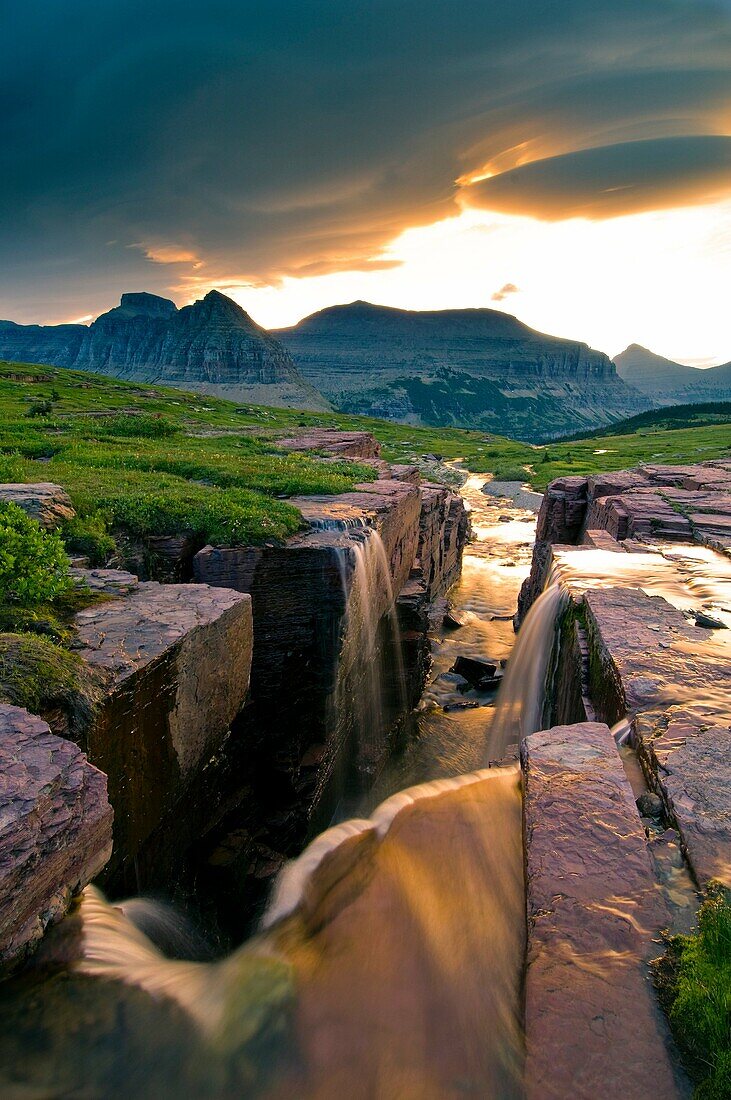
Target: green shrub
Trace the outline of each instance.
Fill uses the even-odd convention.
[[[664,977],[665,989],[661,989],[675,1037],[684,1055],[688,1069],[696,1083],[695,1100],[722,1100],[731,1096],[731,906],[727,892],[720,890],[704,902],[699,912],[697,931],[691,935],[674,937],[670,942],[664,962]]]
[[[43,417],[51,415],[53,411],[53,402],[49,399],[32,403],[26,414],[28,418],[32,418]]]
[[[525,468],[513,465],[496,463],[493,472],[494,481],[511,481],[523,483],[527,481],[529,476]]]
[[[92,566],[103,566],[117,550],[114,538],[109,534],[104,517],[98,511],[85,516],[78,515],[63,524],[61,535],[67,549],[71,553],[87,557]]]
[[[12,503],[0,502],[0,590],[4,602],[30,606],[52,600],[66,590],[71,583],[68,571],[69,563],[63,544],[59,536],[45,531],[19,507]]]
[[[98,439],[113,437],[132,438],[167,438],[180,433],[183,429],[169,418],[159,414],[129,414],[125,415],[113,415],[101,417],[79,417],[72,425],[75,432]]]
[[[0,483],[23,483],[25,472],[23,464],[17,453],[13,452],[9,454],[0,454]]]

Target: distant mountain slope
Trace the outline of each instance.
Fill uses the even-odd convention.
[[[637,344],[632,344],[615,358],[616,371],[625,381],[663,405],[704,402],[716,400],[731,400],[731,363],[705,369],[695,368],[666,359]]]
[[[618,422],[602,430],[602,437],[629,435],[638,432],[648,435],[654,433],[727,424],[731,425],[731,401],[726,402],[694,403],[679,405],[667,405],[646,411],[630,418]],[[583,432],[560,438],[562,443],[574,440],[596,439],[596,432]]]
[[[173,385],[238,401],[301,408],[328,409],[328,403],[299,374],[288,352],[276,339],[256,324],[236,302],[216,291],[211,291],[205,298],[179,310],[172,301],[147,293],[124,293],[119,306],[100,316],[92,325],[22,326],[9,321],[0,321],[0,357],[13,361],[35,362],[102,373],[117,377]]]
[[[508,314],[486,308],[415,312],[357,302],[327,308],[275,334],[292,354],[302,374],[342,411],[383,417],[416,424],[445,425],[494,430],[520,439],[537,440],[572,431],[603,426],[646,409],[653,403],[619,379],[610,358],[582,343],[539,334]]]

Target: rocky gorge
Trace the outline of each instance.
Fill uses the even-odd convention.
[[[713,882],[731,885],[728,793],[731,461],[557,479],[543,496],[537,522],[502,489],[468,477],[460,493],[421,480],[415,467],[384,464],[373,436],[312,430],[282,438],[282,445],[374,463],[379,478],[340,495],[296,499],[306,527],[281,545],[200,548],[173,584],[77,565],[77,578],[105,598],[76,614],[77,650],[95,684],[86,713],[77,719],[1,708],[4,775],[0,868],[6,888],[0,924],[6,969],[40,948],[24,973],[4,983],[1,995],[12,1025],[0,1041],[0,1065],[7,1094],[85,1086],[91,1094],[316,1096],[480,1095],[595,1098],[610,1085],[632,1098],[687,1096],[691,1088],[650,978],[649,960],[662,953],[661,931],[689,929],[702,892]],[[180,948],[165,950],[154,918],[144,926],[127,901],[110,906],[86,884],[96,878],[112,897],[163,888],[177,877],[186,892],[201,891],[227,948],[247,934],[243,910],[271,897],[257,933],[230,954],[208,963]],[[69,507],[57,486],[0,489],[54,524],[54,509]],[[37,1027],[45,1047],[32,1067],[17,1054]],[[72,1002],[83,1006],[83,1022],[72,1038],[59,1021]],[[114,1065],[93,1053],[113,1036],[122,1054]],[[511,620],[521,583],[516,644]],[[82,1071],[75,1052],[90,1052]]]

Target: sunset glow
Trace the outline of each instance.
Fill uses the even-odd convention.
[[[551,222],[471,210],[428,227],[404,231],[380,257],[398,261],[398,266],[372,272],[344,272],[310,278],[285,278],[280,286],[258,287],[230,285],[228,292],[264,327],[284,327],[327,305],[361,299],[411,309],[486,307],[504,309],[538,330],[583,340],[612,356],[634,341],[674,360],[704,367],[731,359],[731,339],[726,318],[728,288],[731,283],[731,202],[639,214],[602,221],[579,219]],[[508,283],[519,288],[496,304],[491,297]]]

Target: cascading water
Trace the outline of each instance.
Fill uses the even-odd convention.
[[[363,528],[352,532],[348,546],[336,550],[344,597],[347,610],[341,653],[341,672],[334,702],[337,712],[351,711],[355,725],[352,752],[356,772],[362,776],[372,775],[385,752],[391,717],[406,710],[406,690],[401,640],[388,558],[382,539],[375,529]],[[357,698],[348,698],[349,692],[357,692]]]
[[[518,744],[522,738],[542,728],[545,699],[557,625],[561,610],[568,598],[556,579],[552,579],[530,609],[518,635],[515,647],[499,690],[495,705],[495,712],[488,739],[488,756],[494,758],[503,756],[511,743]]]
[[[367,817],[337,825],[323,834],[284,872],[260,933],[224,960],[204,963],[164,957],[159,916],[136,902],[112,906],[90,887],[76,912],[47,938],[45,963],[64,967],[62,981],[48,980],[41,969],[4,989],[4,1033],[0,1035],[0,1082],[8,1097],[64,1095],[206,1098],[261,1095],[271,1099],[382,1100],[393,1097],[520,1096],[522,1055],[520,990],[524,945],[524,906],[519,769],[514,765],[455,774],[455,763],[484,758],[484,728],[493,713],[488,756],[500,756],[502,747],[539,723],[559,593],[547,591],[526,620],[494,709],[488,705],[444,715],[453,738],[481,743],[474,755],[450,756],[444,779],[401,790]],[[349,610],[342,639],[344,675],[336,691],[336,705],[344,705],[360,683],[355,736],[358,766],[366,773],[375,766],[388,732],[387,681],[403,694],[398,632],[386,552],[376,531],[351,529],[339,563]],[[456,597],[471,618],[460,642],[446,642],[436,664],[448,669],[455,644],[477,653],[509,652],[509,616],[521,577],[505,554],[511,538],[497,517],[507,506],[486,503],[477,484],[469,488],[482,528]],[[528,516],[515,516],[513,540],[530,537]]]

